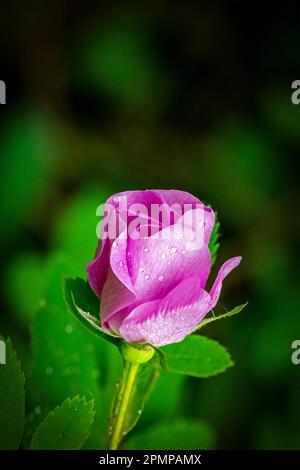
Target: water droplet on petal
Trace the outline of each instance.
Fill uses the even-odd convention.
[[[138,270],[140,272],[144,272],[144,268],[143,267],[139,267]]]
[[[149,250],[146,246],[144,249],[144,252],[149,252]]]
[[[161,258],[164,259],[166,258],[166,253],[162,253]]]
[[[144,277],[145,280],[148,280],[150,276],[146,274]]]
[[[176,247],[172,247],[171,249],[171,253],[176,253],[177,252],[177,248]]]
[[[116,248],[118,244],[116,240],[115,240],[112,245],[113,248]]]
[[[123,261],[120,261],[119,265],[121,266],[119,267],[123,267],[124,264]]]
[[[162,276],[164,275],[160,275],[158,278],[159,281],[162,281],[164,277]]]

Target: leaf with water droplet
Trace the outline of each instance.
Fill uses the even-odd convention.
[[[102,330],[99,317],[100,317],[99,311],[100,309],[99,304],[99,300],[92,290],[87,282],[79,278],[74,279],[66,277],[64,283],[64,292],[65,300],[71,312],[75,314],[76,318],[79,319],[82,324],[99,337],[116,345],[119,343],[119,338]]]
[[[49,413],[37,428],[32,439],[30,448],[33,450],[76,450],[81,448],[88,437],[94,420],[94,400],[88,401],[84,398],[77,396],[72,399],[68,398],[59,406]]]

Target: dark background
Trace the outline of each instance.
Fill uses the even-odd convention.
[[[299,236],[297,228],[299,205],[297,161],[300,147],[299,119],[300,107],[291,103],[291,83],[299,77],[299,3],[270,4],[264,9],[262,4],[239,2],[190,2],[145,1],[121,2],[52,0],[23,2],[12,0],[0,5],[0,77],[7,85],[7,104],[0,107],[0,196],[1,224],[0,241],[2,277],[0,333],[12,338],[24,369],[31,371],[31,323],[45,289],[45,273],[54,256],[68,258],[69,268],[63,267],[60,274],[85,275],[84,266],[92,257],[96,246],[96,206],[112,193],[129,189],[170,188],[188,190],[217,210],[221,223],[222,240],[217,267],[228,257],[243,255],[243,261],[239,269],[226,282],[220,303],[228,309],[249,299],[248,308],[237,317],[208,326],[204,334],[219,340],[231,351],[236,365],[224,374],[206,381],[180,377],[167,392],[161,387],[153,396],[138,429],[151,423],[151,415],[163,399],[168,401],[166,418],[205,418],[216,431],[216,448],[300,448],[300,368],[291,363],[291,343],[300,337],[298,268]],[[28,407],[35,408],[37,401],[28,378]],[[53,393],[44,403],[57,403]]]

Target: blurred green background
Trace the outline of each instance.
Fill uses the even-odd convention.
[[[96,425],[87,446],[97,448],[107,424],[107,408],[121,365],[117,352],[109,345],[99,344],[70,317],[64,306],[60,288],[62,275],[85,276],[85,265],[93,256],[96,245],[96,207],[112,193],[129,189],[171,188],[189,191],[210,204],[219,214],[222,236],[220,253],[214,271],[229,257],[243,255],[243,263],[224,285],[221,304],[228,309],[249,299],[249,306],[240,316],[208,326],[203,333],[217,339],[229,349],[236,363],[228,372],[206,381],[168,374],[161,377],[135,433],[146,433],[149,445],[155,440],[155,426],[164,422],[164,439],[168,439],[169,425],[174,422],[179,430],[182,422],[204,419],[214,431],[216,448],[267,449],[300,448],[300,368],[291,363],[291,343],[300,337],[299,290],[295,259],[299,249],[297,225],[299,203],[298,178],[294,163],[300,150],[299,116],[300,108],[291,104],[291,82],[299,77],[299,11],[272,5],[272,10],[236,2],[196,2],[138,1],[118,3],[62,0],[21,2],[12,0],[0,6],[0,78],[7,84],[7,105],[0,107],[0,197],[1,223],[0,242],[2,274],[0,334],[11,337],[26,374],[28,422],[25,439],[30,437],[33,427],[49,409],[70,395],[91,393],[97,398]],[[111,387],[104,390],[98,386],[109,380]],[[111,365],[116,377],[106,375]],[[192,428],[197,448],[197,430]]]

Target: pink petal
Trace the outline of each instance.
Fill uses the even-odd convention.
[[[157,192],[163,197],[165,202],[170,206],[174,206],[175,209],[177,205],[181,207],[181,211],[179,211],[179,216],[187,211],[198,209],[201,207],[204,209],[205,233],[205,243],[208,243],[215,222],[215,218],[214,211],[210,207],[206,206],[197,198],[188,192],[176,190],[154,190]]]
[[[175,190],[154,190],[155,192],[160,194],[163,198],[166,203],[170,206],[171,206],[175,204],[181,205],[182,209],[185,204],[189,204],[196,208],[197,203],[198,204],[202,204],[202,202],[197,198],[191,194],[185,191]]]
[[[114,222],[116,218],[116,214],[120,214],[122,220],[126,221],[131,220],[126,209],[122,214],[122,197],[125,196],[127,208],[134,204],[140,203],[145,205],[150,213],[151,204],[163,204],[164,202],[163,198],[154,191],[129,191],[127,192],[119,193],[112,196],[106,201],[105,205],[106,209],[104,209],[109,215],[108,223]],[[100,296],[106,279],[109,267],[109,256],[111,247],[113,240],[104,236],[104,233],[107,228],[107,223],[106,227],[102,227],[101,232],[101,239],[99,242],[96,254],[95,259],[88,263],[86,267],[90,286],[93,289],[97,296]],[[114,271],[117,271],[118,276],[120,272],[114,264]],[[116,211],[115,215],[111,213],[113,207]],[[124,277],[121,278],[124,282]],[[127,282],[124,284],[128,286]]]
[[[178,238],[178,232],[170,227],[167,227],[159,233],[159,238],[151,237],[143,239],[129,240],[128,247],[128,267],[136,294],[138,300],[145,301],[163,298],[169,292],[179,283],[185,279],[193,276],[197,276],[200,287],[204,288],[210,269],[210,253],[208,248],[205,244],[199,249],[190,251],[186,249],[186,238]]]
[[[144,303],[134,309],[123,321],[119,329],[121,335],[126,341],[133,342],[147,342],[156,346],[160,346],[181,341],[189,334],[193,331],[203,318],[210,308],[209,303],[211,299],[209,295],[205,290],[201,288],[198,277],[194,277],[186,279],[178,285],[163,299]]]
[[[96,258],[89,263],[88,263],[86,267],[87,271],[88,279],[90,286],[98,297],[100,296],[106,279],[109,267],[109,263],[110,241],[106,239],[99,242]]]
[[[118,278],[110,268],[102,293],[100,303],[100,308],[101,322],[103,329],[108,328],[108,320],[115,314],[130,305],[135,301],[135,294],[126,287]]]
[[[214,283],[210,291],[211,301],[211,310],[217,304],[221,291],[222,287],[222,283],[226,276],[234,269],[240,264],[242,257],[238,256],[230,259],[225,262],[221,267],[216,278]]]
[[[127,257],[127,250],[128,240],[127,236],[124,231],[112,244],[110,255],[110,265],[115,275],[121,282],[123,284],[131,291],[135,294],[135,291],[128,268]]]

